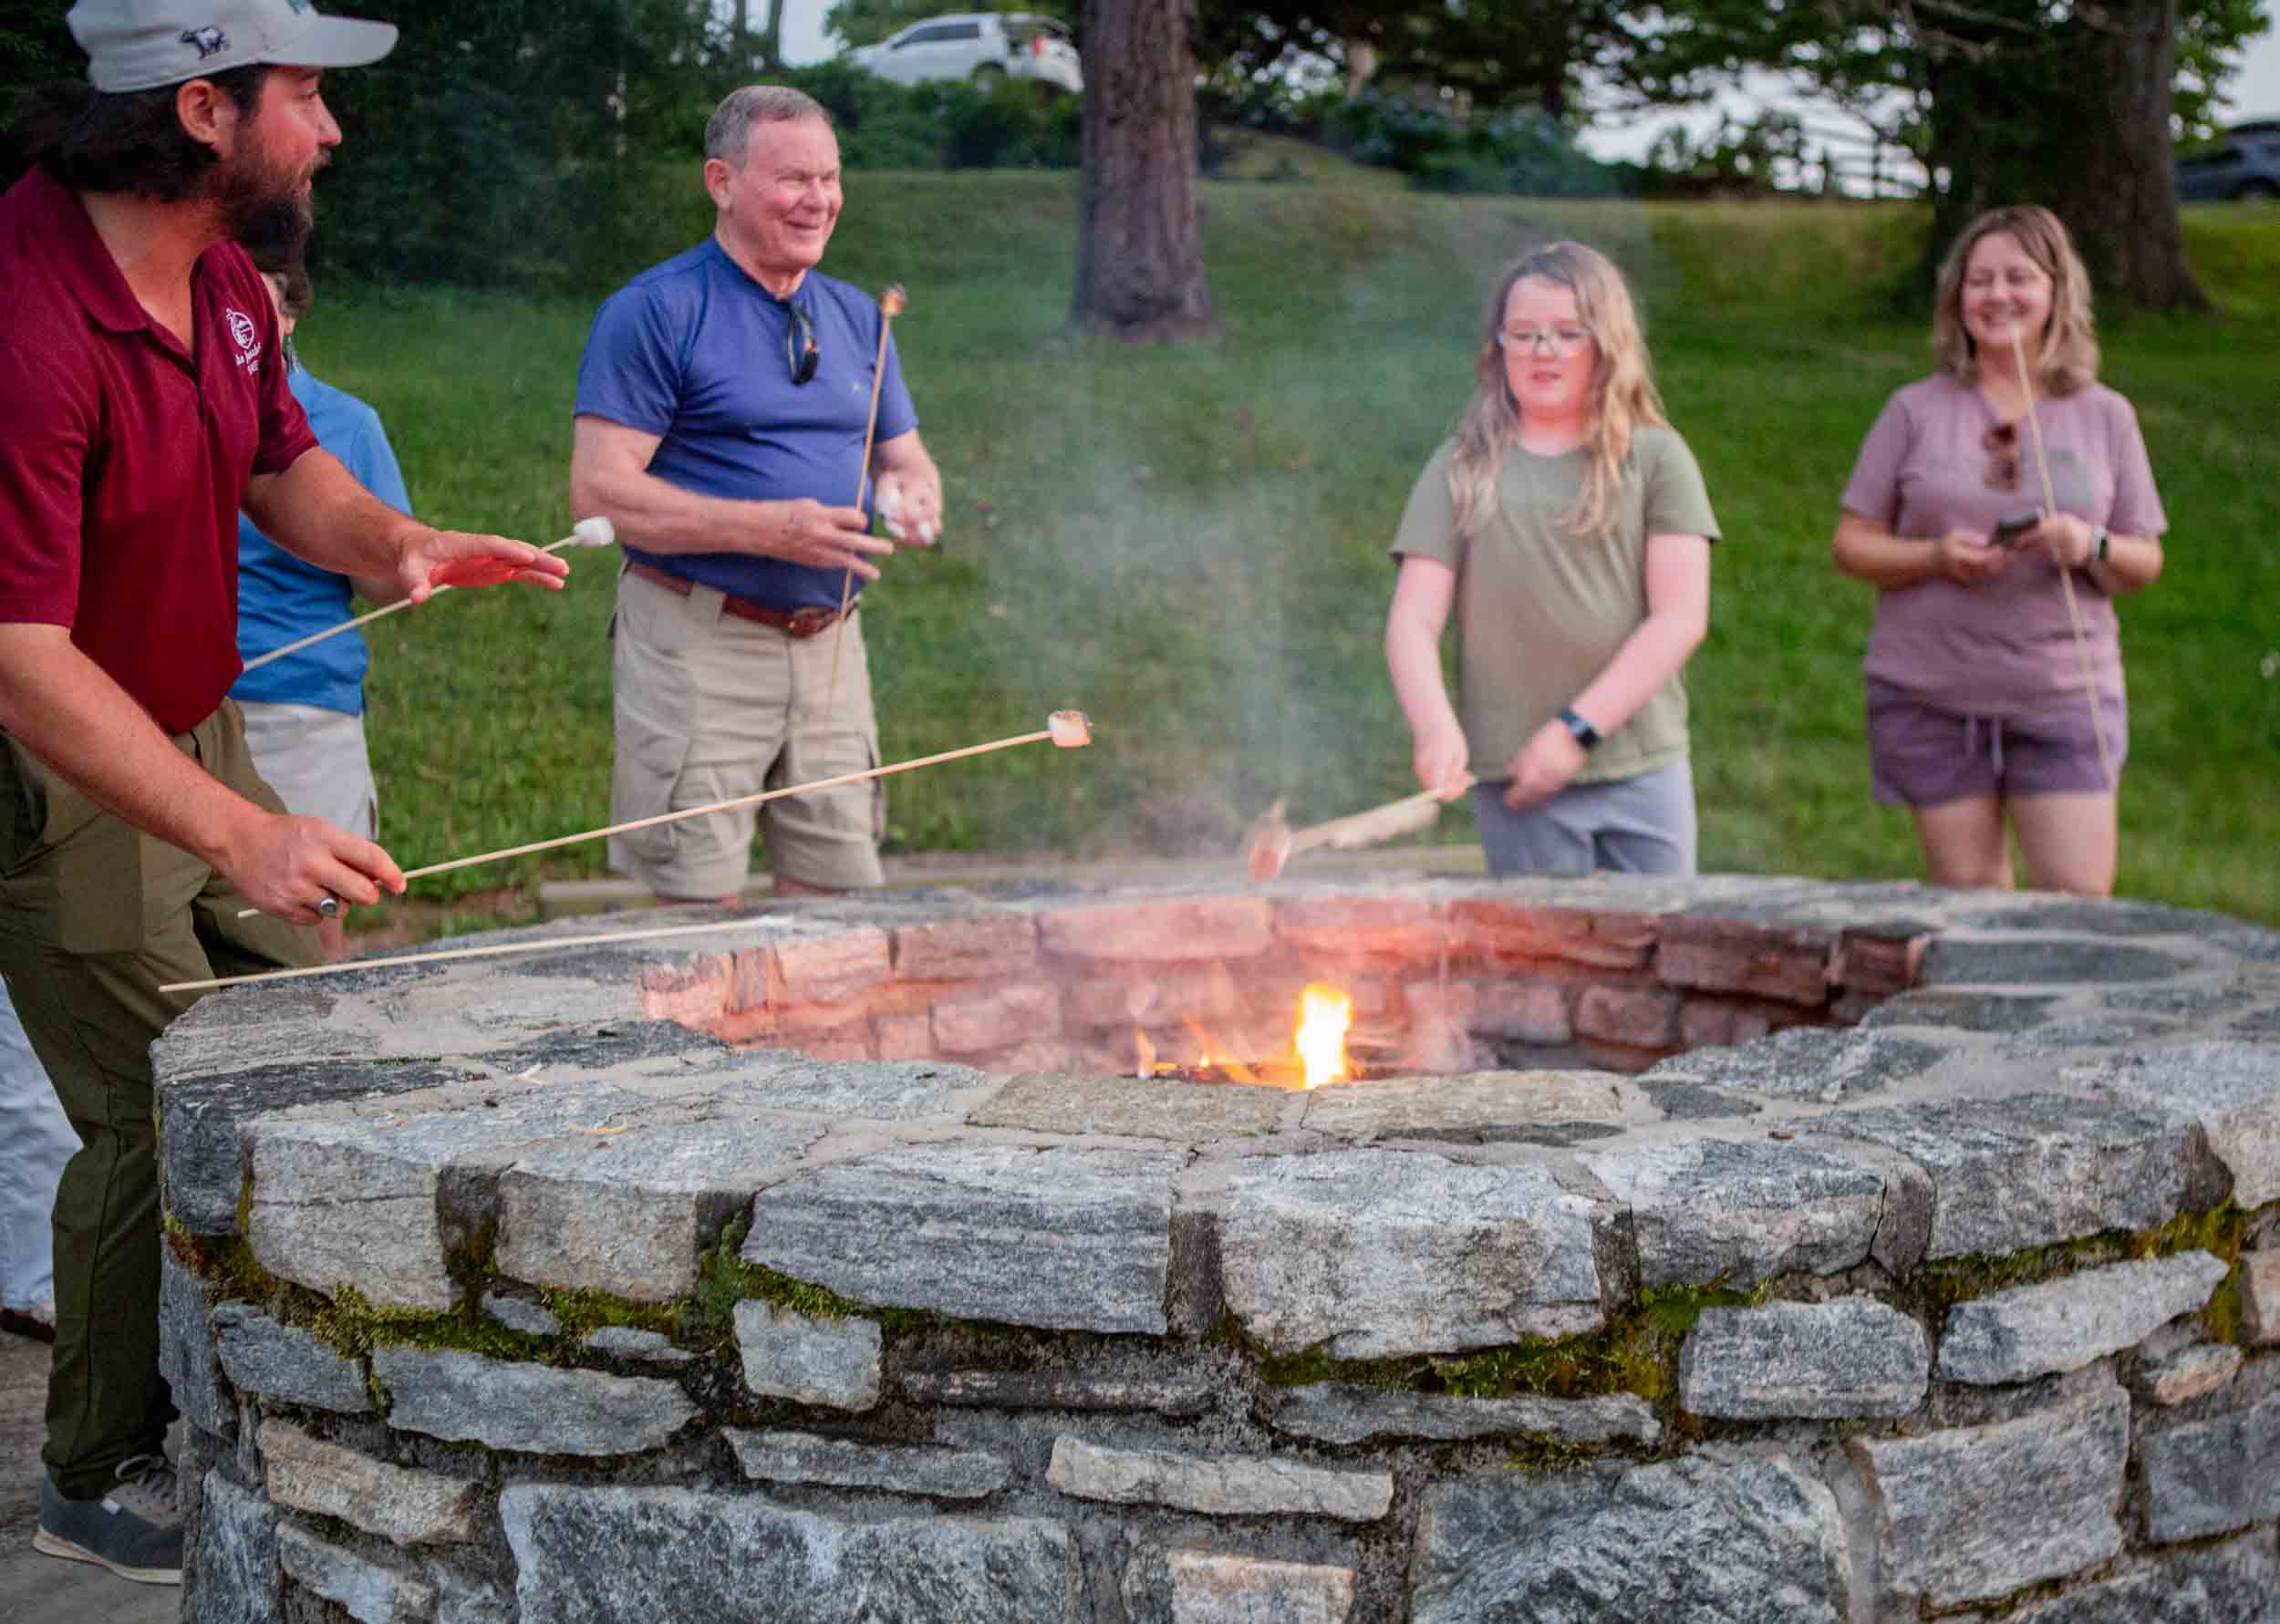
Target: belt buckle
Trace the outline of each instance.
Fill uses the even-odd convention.
[[[785,630],[795,638],[810,637],[828,628],[837,617],[837,611],[813,605],[805,605],[791,613],[786,619]]]

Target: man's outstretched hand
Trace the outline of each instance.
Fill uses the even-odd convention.
[[[412,602],[423,602],[437,586],[465,588],[520,583],[560,590],[568,572],[567,562],[530,544],[499,536],[420,528],[406,539],[399,571]]]

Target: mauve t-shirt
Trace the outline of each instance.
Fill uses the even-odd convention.
[[[2080,669],[2062,586],[2047,556],[2024,553],[1992,579],[1969,587],[1942,578],[1881,591],[1863,672],[1941,709],[1980,717],[2027,714],[2079,700]],[[2043,506],[2042,486],[2028,425],[2019,419],[2016,490],[1991,488],[1986,432],[2003,420],[1981,391],[1941,373],[1895,391],[1868,435],[1841,499],[1844,509],[1888,526],[1899,537],[1929,540],[1954,528],[1990,533],[2001,519]],[[2067,397],[2044,398],[2036,404],[2057,507],[2121,534],[2156,535],[2167,528],[2134,410],[2122,396],[2095,383]],[[2117,622],[2111,601],[2085,571],[2075,573],[2075,594],[2101,694],[2119,698],[2122,686]]]

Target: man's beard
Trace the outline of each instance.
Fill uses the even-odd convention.
[[[240,243],[263,265],[283,264],[301,257],[314,227],[313,197],[302,188],[300,176],[285,174],[270,162],[265,146],[248,147],[212,175],[212,192],[227,234]]]

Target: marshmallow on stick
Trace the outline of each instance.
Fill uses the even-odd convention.
[[[1078,709],[1061,709],[1049,714],[1046,729],[937,754],[662,813],[609,826],[450,860],[404,871],[405,881],[481,864],[509,858],[839,786],[1050,740],[1056,747],[1065,750],[1083,748],[1091,742],[1089,716]],[[246,907],[236,916],[248,917],[260,910]]]

